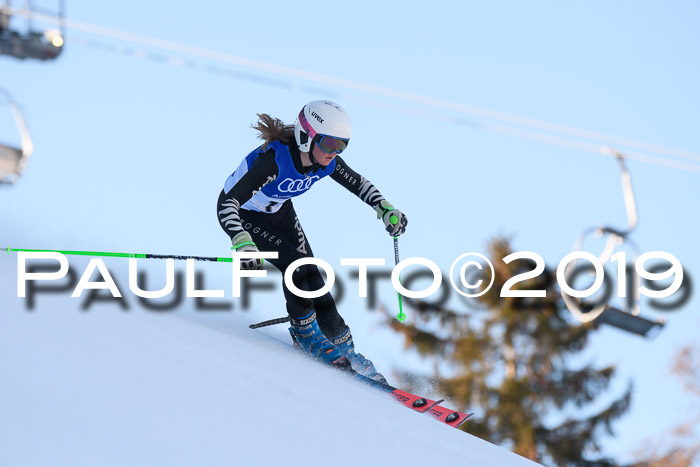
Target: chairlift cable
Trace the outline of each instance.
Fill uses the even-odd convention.
[[[700,154],[664,146],[548,122],[430,97],[398,90],[340,78],[250,59],[230,54],[133,33],[126,32],[87,23],[21,9],[14,10],[6,7],[0,9],[12,15],[34,18],[44,22],[58,23],[64,27],[101,36],[135,43],[147,46],[249,68],[288,77],[298,78],[398,100],[414,104],[419,104],[445,111],[451,111],[541,130],[597,141],[610,145],[622,146],[639,149],[671,157],[700,161]],[[485,124],[480,126],[485,130],[498,132],[529,139],[535,139],[548,144],[576,146],[580,149],[606,155],[606,146],[593,145],[541,134],[525,133],[506,127],[497,127]],[[683,163],[645,154],[626,153],[628,159],[693,172],[700,173],[700,165]]]

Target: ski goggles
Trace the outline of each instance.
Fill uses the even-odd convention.
[[[331,154],[332,153],[341,153],[346,149],[350,139],[339,138],[327,135],[316,133],[307,120],[304,114],[303,108],[298,117],[302,127],[309,135],[314,143],[325,153]]]
[[[346,149],[350,139],[343,139],[330,136],[317,134],[313,139],[317,146],[325,153],[341,153]]]

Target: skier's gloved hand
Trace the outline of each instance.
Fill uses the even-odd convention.
[[[238,253],[255,252],[259,252],[249,233],[244,231],[237,234],[232,240],[232,249],[236,250]],[[248,259],[241,259],[240,264],[241,270],[263,270],[263,262],[262,258],[250,258]]]
[[[407,218],[402,212],[394,208],[387,200],[383,200],[376,206],[377,218],[383,221],[386,229],[392,237],[397,237],[404,233],[407,223]]]

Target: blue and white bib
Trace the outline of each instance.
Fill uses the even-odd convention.
[[[328,166],[308,175],[299,173],[295,168],[289,148],[277,140],[268,144],[268,151],[271,147],[275,153],[275,161],[278,167],[278,176],[272,180],[261,181],[261,185],[265,184],[259,191],[255,192],[252,198],[240,207],[243,209],[261,212],[273,213],[278,211],[284,201],[308,191],[315,182],[333,173],[337,162],[333,160]],[[232,188],[252,166],[257,157],[266,152],[261,145],[249,154],[241,163],[231,176],[226,179],[224,190],[227,194]]]

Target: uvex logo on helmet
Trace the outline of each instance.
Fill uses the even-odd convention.
[[[320,123],[323,123],[324,119],[320,116],[314,111],[312,109],[311,114],[311,115],[317,119]]]

